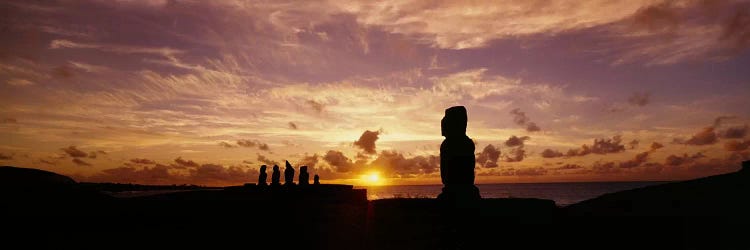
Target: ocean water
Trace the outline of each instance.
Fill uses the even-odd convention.
[[[565,206],[585,200],[597,197],[604,194],[609,193],[665,183],[666,182],[585,182],[581,183],[519,183],[497,184],[479,184],[477,185],[483,198],[537,198],[554,200],[558,206]],[[366,188],[369,200],[393,198],[435,198],[441,191],[443,185],[395,185],[391,186],[379,186],[357,187],[358,188]]]

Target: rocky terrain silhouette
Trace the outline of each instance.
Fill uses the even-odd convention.
[[[747,249],[743,229],[748,225],[750,169],[750,162],[743,162],[743,169],[738,172],[617,192],[564,207],[558,207],[551,200],[509,198],[479,200],[473,220],[466,224],[474,227],[472,241],[457,247],[445,234],[451,232],[438,199],[389,199],[366,201],[366,191],[343,185],[280,186],[276,189],[265,189],[255,185],[192,190],[128,198],[117,198],[107,194],[106,190],[128,186],[76,182],[67,177],[46,171],[5,166],[0,168],[0,212],[6,232],[6,243],[21,242],[30,247],[100,246],[117,242],[119,247],[153,246],[195,248],[235,248],[245,246],[273,247],[283,241],[286,247],[303,247],[314,249],[464,249],[481,246],[544,248],[600,249],[604,246],[617,249],[632,249],[638,247],[673,249]],[[283,231],[295,236],[290,239]]]
[[[473,249],[498,248],[549,249],[750,249],[744,237],[750,220],[747,214],[750,209],[750,161],[745,161],[738,172],[679,182],[668,183],[608,194],[561,208],[551,200],[510,198],[482,199],[474,182],[474,143],[466,134],[468,116],[465,108],[458,106],[447,109],[441,124],[442,135],[446,137],[440,147],[441,177],[444,187],[437,199],[388,199],[368,201],[366,189],[355,189],[349,185],[320,184],[320,176],[316,173],[311,186],[307,167],[301,165],[298,184],[294,184],[294,167],[286,161],[283,186],[279,166],[273,165],[270,186],[266,185],[265,165],[261,167],[257,183],[225,187],[166,186],[102,183],[79,183],[68,177],[42,170],[5,166],[0,168],[0,218],[4,232],[3,244],[10,246],[18,245],[22,248],[109,248],[193,248],[214,249],[261,248],[330,249]],[[140,196],[116,197],[113,193],[164,189],[170,192]]]

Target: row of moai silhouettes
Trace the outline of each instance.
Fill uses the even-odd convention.
[[[294,185],[293,178],[294,180],[294,173],[295,171],[291,164],[286,160],[286,167],[284,173],[285,181],[284,185]],[[298,184],[302,186],[309,185],[309,175],[307,166],[301,166],[299,175]],[[281,185],[280,180],[280,170],[278,165],[274,165],[271,180],[271,186],[277,186]],[[267,177],[266,168],[268,167],[265,165],[261,165],[260,172],[258,180],[258,186],[266,186],[268,185],[266,181]],[[314,185],[320,184],[319,177],[316,173],[314,176]]]

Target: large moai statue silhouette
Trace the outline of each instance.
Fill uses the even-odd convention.
[[[305,185],[305,186],[309,184],[309,178],[308,167],[306,166],[301,166],[299,175],[298,184],[302,186]]]
[[[441,178],[444,185],[442,192],[438,197],[444,215],[442,219],[447,226],[447,230],[440,237],[446,241],[443,245],[450,246],[462,246],[457,248],[473,249],[478,247],[471,246],[476,242],[475,224],[478,220],[480,197],[478,188],[474,185],[475,175],[474,170],[475,166],[474,143],[466,134],[466,130],[468,118],[466,109],[462,106],[455,106],[445,110],[445,115],[441,122],[441,128],[442,134],[445,138],[440,147],[440,164]]]
[[[294,180],[294,175],[295,171],[291,164],[287,161],[286,160],[286,165],[284,173],[285,181],[284,185],[294,185],[293,178]]]
[[[278,164],[273,166],[272,177],[271,186],[279,186],[280,184],[280,172]]]
[[[441,132],[445,139],[442,143],[440,149],[440,164],[441,177],[444,187],[438,198],[442,200],[455,201],[465,201],[476,200],[480,198],[478,187],[474,186],[475,174],[474,170],[475,166],[475,146],[473,141],[466,134],[466,130],[468,118],[466,109],[462,106],[455,106],[445,110],[445,115],[441,122]]]
[[[262,165],[260,168],[260,171],[257,184],[259,186],[267,186],[267,175],[266,170],[267,166],[266,165]]]
[[[319,179],[320,181],[320,179],[318,174],[315,174],[314,177],[314,183],[312,184],[317,185],[321,184],[320,183]]]

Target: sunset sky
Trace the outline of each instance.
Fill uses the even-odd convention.
[[[234,185],[256,181],[260,164],[305,164],[326,183],[365,184],[372,176],[383,184],[439,184],[440,121],[447,107],[465,105],[469,119],[467,133],[476,143],[477,183],[518,182],[679,180],[738,170],[740,160],[750,159],[750,52],[750,1],[642,1],[638,0],[528,1],[246,1],[232,0],[198,1],[166,0],[14,1],[0,0],[0,164],[43,169],[70,176],[79,181],[217,185]]]

